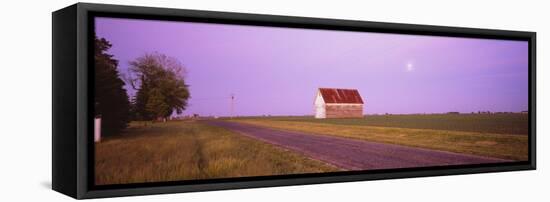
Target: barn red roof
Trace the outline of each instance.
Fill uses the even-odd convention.
[[[319,88],[319,91],[321,94],[325,103],[335,103],[356,104],[363,104],[363,101],[357,89],[347,89],[325,88]]]

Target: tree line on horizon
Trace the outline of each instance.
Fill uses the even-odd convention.
[[[126,127],[131,120],[147,121],[151,121],[168,118],[171,114],[175,113],[180,114],[186,109],[190,95],[188,86],[185,82],[185,69],[181,63],[176,59],[159,53],[147,53],[129,62],[130,66],[129,71],[124,80],[118,69],[119,62],[108,52],[112,45],[108,40],[96,36],[94,43],[95,80],[94,89],[94,116],[102,118],[102,133],[105,135],[111,135],[116,134]],[[136,92],[135,96],[130,98],[124,86],[127,82]]]

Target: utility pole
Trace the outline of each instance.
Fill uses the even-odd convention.
[[[231,99],[230,106],[230,118],[233,118],[234,114],[234,101],[235,97],[233,93],[232,92],[230,99]]]

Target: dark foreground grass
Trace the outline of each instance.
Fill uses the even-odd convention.
[[[302,117],[281,117],[261,118],[266,119],[282,121],[294,121],[331,124],[348,125],[373,126],[388,127],[423,129],[432,129],[458,131],[478,132],[504,134],[511,134],[528,135],[528,114],[511,113],[503,114],[441,114],[409,115],[368,115],[363,118],[337,119],[316,119],[312,117],[300,116]]]
[[[118,136],[105,138],[102,142],[95,145],[95,181],[97,185],[171,181],[252,176],[259,176],[337,171],[337,168],[318,161],[312,160],[295,153],[288,151],[242,136],[221,128],[204,124],[196,121],[177,121],[179,122],[158,123],[147,126],[133,123],[129,129],[123,134]]]

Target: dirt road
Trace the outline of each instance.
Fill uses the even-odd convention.
[[[323,161],[334,165],[346,170],[363,170],[415,167],[469,164],[475,164],[501,162],[505,162],[506,160],[434,150],[382,143],[328,136],[296,132],[278,130],[246,124],[223,121],[207,121],[208,124],[217,126],[263,141],[303,154],[311,158]]]

